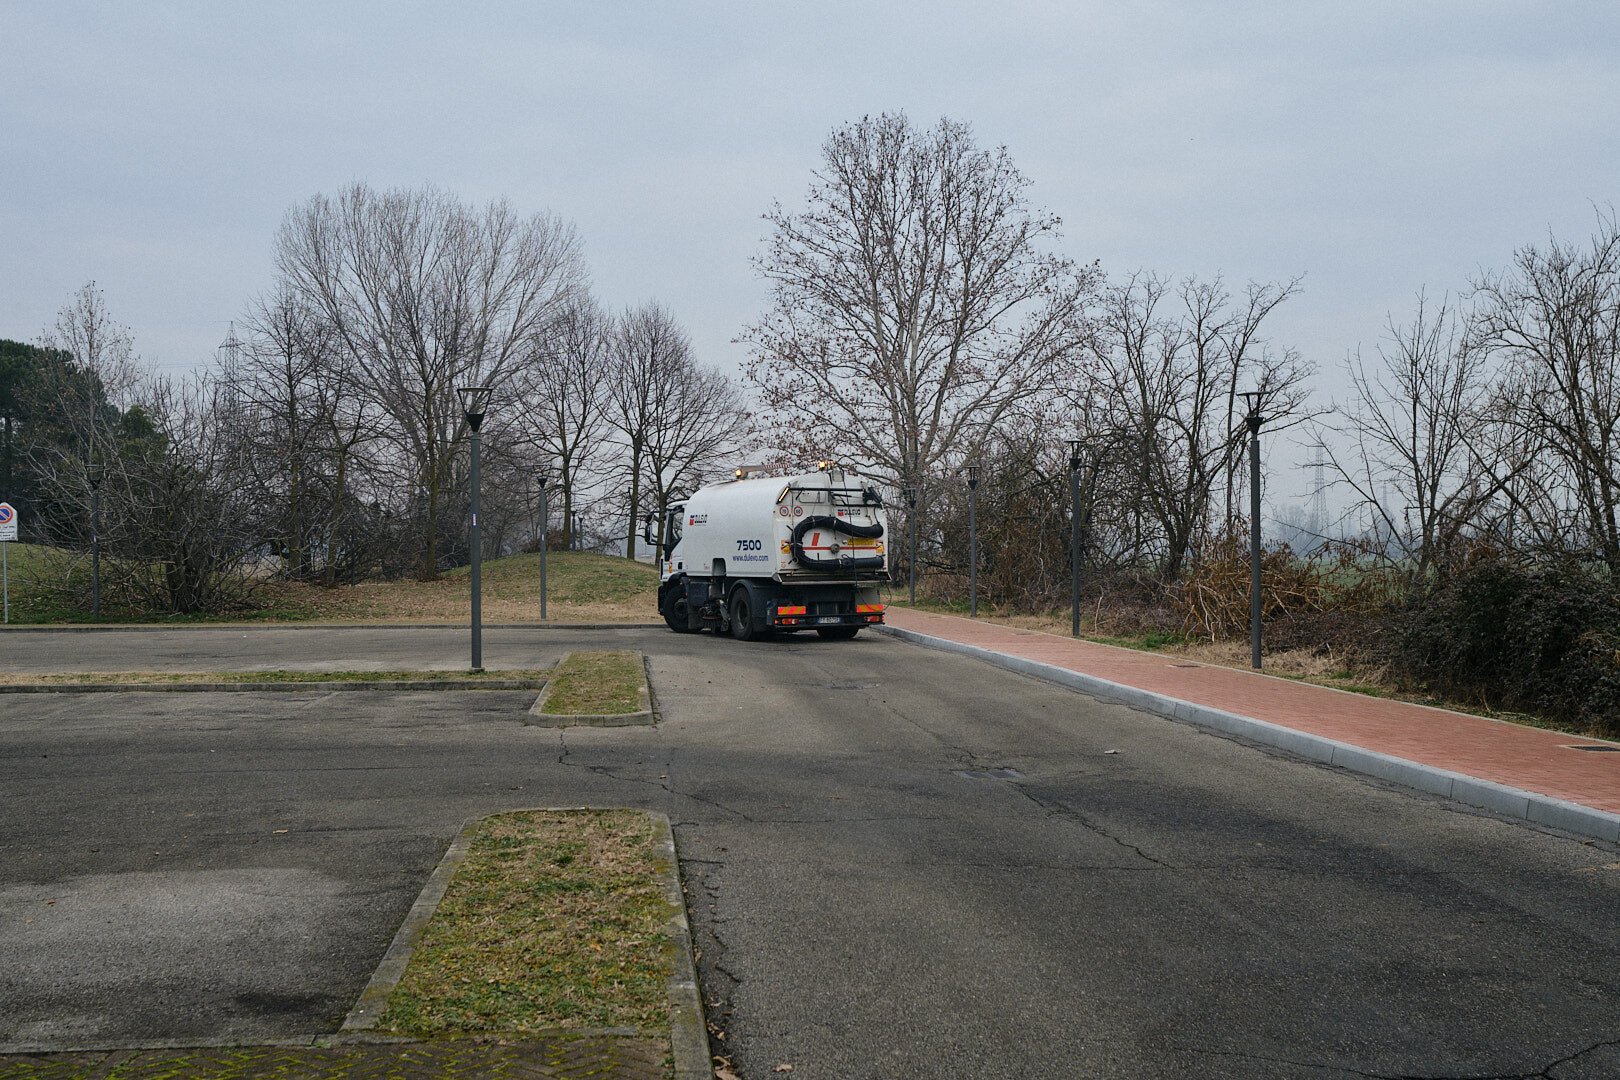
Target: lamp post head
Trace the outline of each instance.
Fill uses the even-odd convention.
[[[1077,438],[1067,440],[1067,444],[1069,449],[1069,463],[1072,471],[1078,471],[1081,463],[1081,456],[1082,440]]]
[[[915,486],[909,484],[903,487],[902,491],[909,508],[915,509],[917,494],[917,490]]]
[[[86,475],[90,488],[94,491],[98,489],[104,477],[105,471],[105,465],[100,463],[93,463],[86,466]]]
[[[539,489],[543,491],[547,487],[549,480],[548,474],[545,470],[541,470],[536,475],[537,484]]]
[[[1260,410],[1266,392],[1262,390],[1242,391],[1240,395],[1245,399],[1247,408],[1246,421],[1249,431],[1258,432],[1265,419]]]
[[[965,468],[968,486],[971,490],[976,488],[980,478],[980,466],[976,463],[970,463]]]
[[[475,385],[457,388],[457,392],[460,397],[466,421],[473,432],[478,431],[487,409],[492,393],[492,387]]]

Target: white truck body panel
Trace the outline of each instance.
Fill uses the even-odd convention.
[[[726,577],[834,581],[843,577],[836,568],[840,555],[867,560],[881,558],[882,563],[868,568],[887,575],[887,537],[851,536],[835,528],[810,528],[800,539],[804,558],[826,563],[824,567],[806,567],[792,550],[793,531],[808,517],[828,517],[866,531],[887,526],[882,506],[862,497],[867,485],[858,476],[836,469],[792,476],[737,480],[700,489],[687,499],[680,517],[680,539],[663,575],[681,571],[694,576],[712,576],[718,559]]]

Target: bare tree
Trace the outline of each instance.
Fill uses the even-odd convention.
[[[113,320],[93,283],[78,291],[42,340],[67,361],[46,367],[44,384],[32,389],[52,396],[58,429],[51,438],[31,439],[28,460],[56,501],[49,538],[62,548],[83,547],[88,535],[92,491],[90,465],[101,469],[102,547],[110,557],[104,567],[109,592],[138,609],[184,613],[221,611],[245,600],[253,587],[252,554],[262,527],[254,486],[245,469],[252,454],[239,435],[244,429],[230,389],[205,375],[184,383],[147,376],[135,360],[132,334]],[[64,588],[71,588],[72,555],[62,565]]]
[[[1058,235],[1059,219],[1028,207],[1025,179],[1004,148],[980,149],[967,125],[944,119],[928,131],[916,129],[904,115],[883,115],[838,128],[825,143],[804,210],[790,211],[777,204],[765,215],[773,230],[755,269],[772,285],[771,309],[741,335],[754,351],[748,375],[770,413],[788,424],[772,440],[818,456],[833,453],[907,483],[974,450],[1003,416],[1046,382],[1056,359],[1075,349],[1088,333],[1083,308],[1094,287],[1096,273],[1041,249]]]
[[[606,383],[608,394],[607,422],[616,432],[624,455],[620,465],[626,484],[626,557],[635,558],[639,515],[642,504],[642,486],[648,474],[649,448],[658,437],[664,421],[661,416],[674,383],[690,364],[690,340],[670,311],[654,301],[626,311],[617,321],[612,340],[612,368]]]
[[[1620,223],[1611,212],[1600,217],[1598,229],[1586,248],[1550,238],[1545,248],[1530,245],[1517,251],[1511,270],[1484,276],[1477,284],[1472,341],[1479,348],[1503,361],[1513,393],[1497,399],[1504,421],[1538,442],[1544,455],[1559,466],[1544,477],[1554,495],[1553,516],[1564,519],[1565,527],[1549,531],[1567,533],[1575,550],[1588,552],[1620,570]]]
[[[609,400],[607,376],[611,369],[613,325],[591,298],[581,295],[544,324],[535,335],[514,378],[523,404],[521,420],[527,439],[539,449],[544,460],[555,462],[562,496],[562,527],[560,539],[564,547],[573,546],[573,514],[585,478],[603,454],[602,440]]]
[[[379,192],[357,183],[333,198],[318,196],[289,214],[277,239],[277,266],[288,286],[318,308],[364,374],[369,390],[391,422],[391,435],[404,447],[422,523],[421,576],[437,574],[440,520],[455,447],[465,434],[455,388],[473,382],[499,385],[540,327],[583,286],[583,269],[573,228],[544,213],[523,218],[505,201],[474,209],[433,188]]]
[[[1110,443],[1130,446],[1127,463],[1137,504],[1131,509],[1133,545],[1141,553],[1156,552],[1164,579],[1175,579],[1214,529],[1229,528],[1244,444],[1235,400],[1242,389],[1254,389],[1265,397],[1268,428],[1274,431],[1301,421],[1308,369],[1293,351],[1272,352],[1258,336],[1262,322],[1294,289],[1294,285],[1251,285],[1235,303],[1217,278],[1210,283],[1188,278],[1175,288],[1158,276],[1138,272],[1105,291],[1097,319],[1096,364],[1089,377],[1075,383],[1075,412],[1094,433],[1099,427]],[[1216,491],[1225,483],[1227,519],[1217,518]]]
[[[1353,512],[1364,510],[1377,520],[1376,534],[1394,542],[1394,555],[1421,580],[1474,525],[1507,478],[1492,478],[1480,470],[1474,448],[1487,419],[1484,403],[1489,390],[1487,365],[1481,351],[1469,347],[1459,332],[1457,312],[1444,300],[1435,306],[1420,292],[1411,321],[1400,325],[1390,318],[1387,344],[1377,347],[1378,364],[1370,370],[1358,353],[1348,364],[1354,397],[1332,439],[1321,429],[1312,441],[1337,480],[1354,494]]]
[[[722,372],[697,365],[688,355],[676,355],[656,373],[654,421],[648,431],[644,446],[645,470],[653,509],[673,503],[677,492],[693,490],[719,469],[726,455],[736,453],[748,433],[750,418],[738,389]],[[656,539],[660,550],[665,539],[666,520],[660,515],[656,524]]]

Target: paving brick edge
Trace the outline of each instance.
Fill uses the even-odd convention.
[[[657,718],[651,695],[650,663],[645,653],[638,653],[642,661],[643,678],[639,691],[639,698],[643,708],[633,712],[613,714],[553,714],[544,712],[544,706],[552,691],[555,682],[548,680],[524,717],[525,725],[553,728],[562,728],[574,726],[611,727],[653,725]],[[567,661],[569,654],[565,654],[558,662],[559,667]]]
[[[664,928],[670,947],[671,973],[667,985],[670,1009],[670,1038],[675,1080],[707,1080],[713,1076],[705,1017],[696,979],[693,949],[672,825],[666,814],[635,808],[621,808],[647,816],[654,827],[660,882],[672,913]],[[332,1045],[364,1041],[416,1041],[373,1034],[391,993],[401,980],[418,940],[444,896],[455,873],[466,860],[476,827],[486,818],[516,813],[573,811],[595,809],[590,807],[532,807],[506,810],[473,818],[463,824],[421,891],[368,982],[335,1036],[328,1040]],[[626,1035],[643,1033],[613,1029],[568,1031],[576,1035]]]
[[[1011,671],[1052,682],[1109,702],[1140,708],[1172,720],[1208,728],[1289,752],[1305,759],[1373,777],[1514,818],[1605,841],[1620,842],[1620,815],[1523,789],[1430,766],[1271,723],[1040,662],[886,624],[877,628],[879,632],[914,644],[969,656]]]
[[[446,680],[360,680],[158,683],[36,683],[0,684],[0,694],[165,693],[297,692],[320,691],[392,691],[399,692],[473,690],[506,691],[541,689],[545,684],[544,680]]]

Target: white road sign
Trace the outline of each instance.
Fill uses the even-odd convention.
[[[13,541],[18,540],[18,521],[15,509],[8,503],[0,502],[0,542]]]

